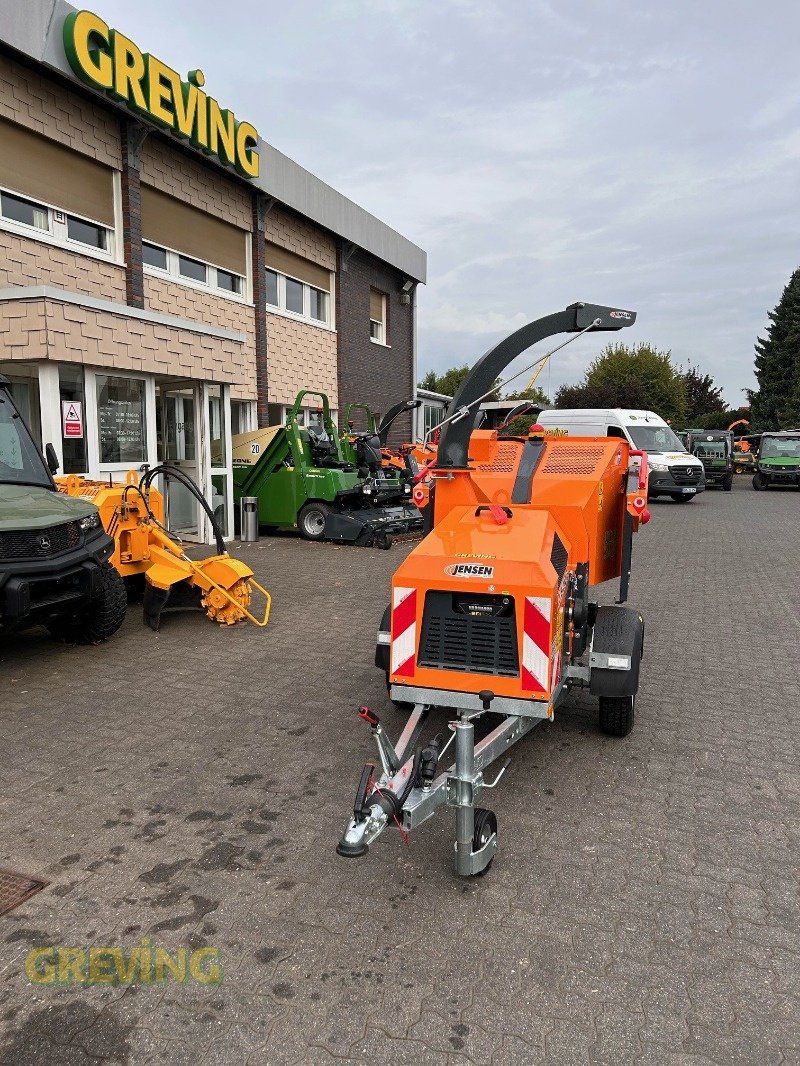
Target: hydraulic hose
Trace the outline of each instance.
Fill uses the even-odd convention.
[[[213,531],[218,555],[227,554],[223,534],[218,524],[212,509],[196,484],[184,471],[162,464],[146,470],[139,483],[139,489],[143,496],[145,490],[149,489],[154,478],[160,475],[174,480],[180,483],[197,499],[210,521]],[[147,512],[151,513],[149,507]]]

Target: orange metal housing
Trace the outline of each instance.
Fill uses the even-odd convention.
[[[434,470],[434,528],[399,567],[393,578],[389,681],[394,685],[475,693],[490,689],[498,697],[550,701],[561,679],[562,661],[570,655],[570,631],[564,637],[565,611],[571,578],[579,564],[588,564],[588,584],[598,584],[622,575],[624,529],[637,530],[645,507],[646,493],[629,473],[629,443],[617,438],[502,439],[493,431],[476,431],[470,436],[470,469]],[[433,620],[424,613],[432,593],[455,594],[460,600],[483,596],[506,597],[513,602],[516,648],[499,671],[480,673],[471,666],[426,661],[425,626],[441,628],[428,635],[446,655],[448,619]],[[541,447],[529,485],[525,473],[518,483],[524,450]],[[527,487],[524,502],[515,502]]]

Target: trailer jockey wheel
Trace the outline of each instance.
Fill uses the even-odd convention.
[[[497,834],[497,818],[493,811],[482,808],[476,808],[474,818],[473,852],[477,852],[483,848],[492,836]],[[493,862],[493,856],[485,868],[473,876],[483,876],[490,868]]]

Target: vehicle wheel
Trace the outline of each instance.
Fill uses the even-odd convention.
[[[314,501],[308,503],[301,508],[297,520],[299,529],[303,537],[310,540],[320,540],[324,538],[325,523],[326,517],[333,512],[333,508],[322,502]]]
[[[732,491],[733,481],[733,475],[729,473],[726,477],[723,482],[723,487],[724,491],[728,492]]]
[[[84,644],[96,644],[109,638],[119,629],[124,619],[127,607],[127,591],[123,580],[111,563],[105,563],[101,568],[101,590],[99,595],[75,615],[60,619],[48,626],[51,635],[58,639]]]
[[[673,498],[675,503],[684,504],[693,501],[695,497],[694,494],[689,494],[685,495],[675,496]]]
[[[482,808],[475,808],[474,831],[472,847],[474,852],[480,850],[497,831],[497,818],[493,811]],[[494,855],[485,868],[475,875],[479,877],[485,875],[491,867],[494,860]]]
[[[599,701],[599,725],[602,732],[610,736],[621,737],[627,736],[633,730],[635,696],[609,697],[600,696]]]
[[[741,465],[737,465],[734,469],[736,474],[744,474],[745,472],[745,467]]]
[[[768,485],[767,479],[760,473],[755,473],[752,479],[752,483],[754,490],[759,491],[766,489]]]

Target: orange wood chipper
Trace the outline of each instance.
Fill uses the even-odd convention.
[[[489,783],[484,770],[540,722],[553,720],[555,710],[573,686],[585,688],[599,700],[599,727],[609,735],[626,736],[632,728],[645,626],[638,611],[621,605],[627,600],[633,534],[647,519],[647,458],[620,438],[552,438],[535,424],[526,437],[500,437],[497,431],[472,431],[474,410],[508,364],[531,345],[554,334],[615,330],[634,323],[634,312],[594,305],[576,304],[521,328],[482,357],[461,386],[442,428],[429,503],[432,529],[394,573],[390,600],[378,632],[375,665],[385,673],[390,699],[411,712],[397,744],[392,744],[372,710],[360,709],[377,742],[381,769],[369,762],[362,773],[352,815],[336,850],[344,857],[359,857],[389,824],[409,834],[446,804],[456,810],[455,868],[460,875],[476,875],[488,869],[498,845],[495,814],[477,805],[484,791],[495,787],[505,768]],[[446,743],[439,735],[422,742],[430,714],[443,708],[451,719]],[[614,579],[620,580],[617,605],[597,606],[589,588]],[[474,721],[485,714],[493,717],[489,732],[476,745]],[[452,742],[455,748],[454,764],[443,770],[439,765]]]
[[[124,579],[144,578],[143,620],[152,630],[158,630],[161,614],[177,585],[189,591],[188,602],[180,605],[203,608],[210,618],[222,624],[231,625],[246,618],[261,628],[267,624],[271,606],[271,595],[255,580],[252,570],[245,564],[227,554],[223,538],[212,512],[197,486],[185,473],[170,467],[158,466],[140,472],[129,470],[125,483],[109,483],[88,480],[78,475],[64,475],[55,479],[60,493],[89,500],[98,508],[103,526],[116,544],[110,561]],[[151,482],[159,475],[176,479],[193,494],[209,516],[215,535],[217,554],[200,560],[189,558],[177,536],[165,528],[164,498]],[[250,611],[253,589],[264,599],[264,614],[259,618]]]

